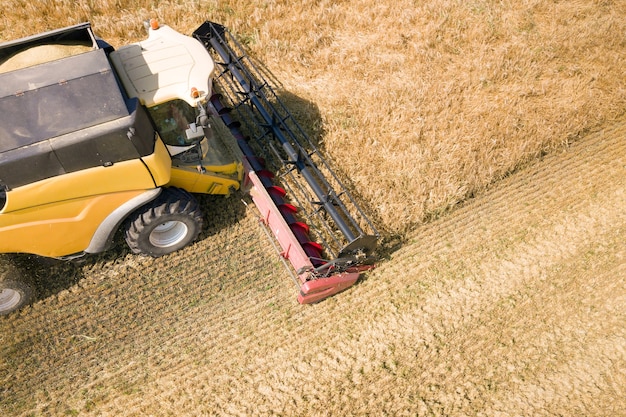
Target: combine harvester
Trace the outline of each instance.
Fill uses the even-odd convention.
[[[108,249],[118,228],[122,227],[131,251],[157,257],[176,251],[194,241],[202,228],[202,215],[193,193],[227,195],[238,188],[250,193],[260,218],[299,288],[299,303],[316,303],[353,285],[363,271],[371,269],[379,233],[277,95],[276,90],[249,59],[241,45],[224,26],[206,21],[189,38],[153,20],[147,25],[148,39],[116,50],[94,35],[87,23],[0,44],[0,253],[27,253],[69,260]],[[10,272],[0,278],[0,314],[6,314],[28,304],[31,290]]]

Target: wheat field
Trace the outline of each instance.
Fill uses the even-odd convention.
[[[281,95],[356,195],[383,234],[380,264],[349,290],[313,306],[297,305],[294,286],[259,226],[255,212],[235,198],[201,197],[206,223],[196,244],[158,260],[132,255],[120,242],[109,252],[78,265],[45,262],[27,257],[10,258],[36,282],[39,300],[22,311],[0,319],[0,414],[8,416],[362,416],[626,416],[626,267],[626,2],[609,0],[535,1],[377,1],[151,1],[131,0],[51,1],[0,0],[0,42],[89,20],[98,35],[116,46],[144,38],[143,19],[156,18],[187,34],[207,19],[226,25],[281,83]]]
[[[452,207],[532,160],[569,144],[582,135],[621,116],[626,108],[626,38],[626,2],[605,0],[573,1],[382,1],[143,1],[137,0],[43,1],[1,0],[3,15],[0,21],[0,41],[90,20],[97,34],[117,46],[146,37],[141,21],[154,17],[184,33],[190,33],[206,19],[227,25],[283,84],[285,91],[299,99],[290,105],[370,210],[380,228],[391,234],[402,234]]]

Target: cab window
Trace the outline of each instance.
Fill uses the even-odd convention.
[[[148,109],[161,138],[167,145],[176,146],[182,146],[191,145],[193,142],[186,139],[186,132],[190,123],[194,123],[196,119],[196,110],[183,100],[177,99],[159,105],[153,106]]]

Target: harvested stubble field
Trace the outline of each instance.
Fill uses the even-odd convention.
[[[402,1],[288,2],[190,1],[2,1],[1,41],[85,20],[92,21],[98,34],[116,45],[142,37],[139,20],[154,16],[187,33],[206,18],[227,24],[282,82],[290,105],[357,192],[388,239],[380,265],[353,288],[320,304],[302,307],[296,304],[294,288],[258,225],[254,212],[235,199],[203,198],[207,225],[198,242],[183,251],[157,260],[130,255],[122,245],[84,265],[42,264],[20,257],[17,262],[39,280],[40,300],[26,310],[0,320],[0,414],[9,416],[52,415],[599,415],[626,415],[626,79],[626,3],[617,1],[521,2]]]

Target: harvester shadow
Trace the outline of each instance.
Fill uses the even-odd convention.
[[[42,300],[55,295],[60,292],[67,289],[76,284],[84,277],[82,270],[76,263],[26,254],[4,254],[0,260],[0,262],[11,264],[14,268],[17,275],[17,279],[29,285],[34,291],[34,301]]]
[[[246,207],[242,201],[245,199],[245,195],[239,190],[226,197],[218,195],[195,195],[203,210],[204,216],[203,228],[196,241],[208,239],[217,234],[223,229],[230,227],[239,222],[246,214]]]
[[[266,66],[264,62],[258,59],[248,50],[247,55],[252,64],[259,74],[265,80],[256,80],[261,85],[268,85],[275,93],[278,99],[292,115],[294,119],[303,130],[314,147],[319,148],[325,133],[323,122],[319,108],[315,103],[302,98],[288,91],[278,77]],[[307,149],[309,152],[313,149]]]

